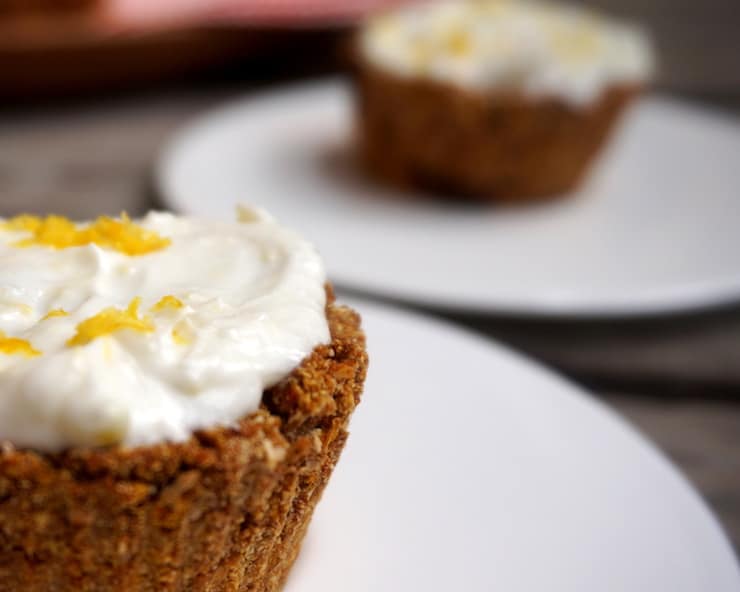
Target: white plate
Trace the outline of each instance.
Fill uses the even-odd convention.
[[[316,242],[326,258],[332,278],[340,285],[433,306],[481,312],[576,316],[653,314],[698,308],[740,298],[740,125],[735,121],[664,100],[647,98],[634,108],[581,192],[570,199],[532,207],[476,207],[425,200],[394,199],[391,191],[365,181],[350,165],[351,102],[344,86],[338,80],[304,85],[245,99],[209,114],[179,134],[165,151],[158,166],[158,186],[168,205],[183,212],[233,219],[236,202],[260,204]]]
[[[740,571],[724,535],[698,496],[660,454],[625,423],[573,385],[511,351],[437,321],[364,303],[354,305],[361,311],[369,338],[370,370],[364,398],[353,419],[348,445],[320,504],[286,592],[489,592],[495,590],[510,592],[737,592],[740,588]]]

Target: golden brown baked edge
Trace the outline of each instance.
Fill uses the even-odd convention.
[[[573,106],[555,98],[534,99],[518,93],[480,92],[426,78],[405,78],[378,68],[359,57],[355,51],[356,132],[360,157],[367,171],[374,177],[404,189],[420,189],[449,197],[464,197],[482,200],[521,200],[551,197],[569,192],[577,186],[604,144],[621,113],[640,90],[639,86],[612,86],[590,105]]]
[[[317,347],[291,375],[264,394],[261,409],[241,420],[234,429],[222,428],[200,431],[187,441],[140,448],[75,449],[59,454],[43,454],[3,444],[0,453],[0,592],[103,591],[272,591],[280,588],[297,554],[311,516],[346,440],[348,420],[360,398],[367,367],[367,356],[359,316],[349,308],[336,306],[331,292],[327,309],[332,343]]]

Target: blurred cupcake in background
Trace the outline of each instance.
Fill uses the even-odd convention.
[[[472,0],[460,2],[445,0],[388,11],[369,20],[357,36],[357,111],[360,152],[369,171],[377,177],[404,187],[491,200],[540,198],[566,193],[579,183],[625,107],[647,83],[655,65],[649,41],[639,28],[595,14],[587,9],[525,0]]]

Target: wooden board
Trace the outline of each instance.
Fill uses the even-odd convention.
[[[300,31],[256,29],[247,27],[229,26],[183,29],[142,31],[117,31],[101,24],[95,16],[0,19],[0,102],[20,102],[44,100],[73,95],[110,94],[119,90],[186,78],[210,68],[230,63],[257,59],[307,44],[324,48],[327,38],[342,33],[336,29]]]

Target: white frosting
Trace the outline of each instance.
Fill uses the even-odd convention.
[[[649,77],[653,68],[653,56],[648,41],[639,29],[613,20],[607,20],[585,9],[526,0],[470,0],[462,2],[444,0],[405,7],[372,19],[361,33],[360,46],[364,57],[371,63],[396,74],[408,77],[427,77],[473,89],[514,91],[537,97],[552,96],[577,105],[585,104],[593,100],[610,85],[640,83]]]
[[[14,246],[28,233],[0,230],[0,328],[7,336],[25,339],[42,354],[34,357],[0,353],[0,440],[6,439],[18,445],[53,452],[67,447],[117,443],[129,446],[184,440],[197,428],[231,424],[259,407],[263,390],[288,375],[315,346],[330,340],[325,311],[325,271],[316,250],[308,243],[262,214],[245,215],[243,223],[208,222],[152,212],[138,223],[172,240],[170,247],[135,257],[92,245],[62,249]],[[149,316],[155,331],[144,333],[125,328],[77,347],[66,344],[76,333],[77,324],[111,306],[125,309],[134,297],[141,297],[140,316]],[[151,307],[167,294],[180,299],[184,306],[152,312]],[[53,309],[64,309],[70,315],[41,319]],[[188,337],[184,341],[173,338],[173,329]]]

